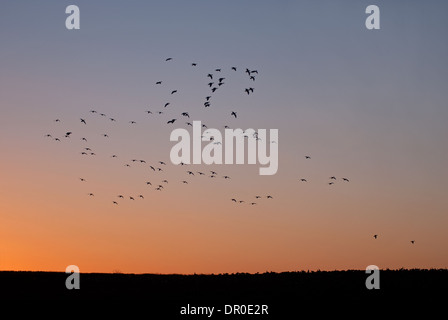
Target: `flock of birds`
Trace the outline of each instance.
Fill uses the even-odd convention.
[[[206,74],[207,86],[210,91],[209,95],[205,96],[203,103],[204,108],[210,108],[212,105],[213,97],[217,90],[220,90],[225,83],[226,77],[222,76],[222,68],[215,68],[214,72]],[[197,176],[201,176],[211,178],[219,178],[230,181],[231,177],[227,175],[219,175],[215,170],[203,171],[199,171],[185,170],[186,177],[177,182],[185,185],[189,184],[190,179]],[[131,163],[134,164],[146,165],[148,169],[154,172],[163,172],[167,162],[161,160],[156,163],[148,164],[145,159],[132,159],[128,162],[123,164],[126,167],[131,167]],[[252,200],[232,198],[229,200],[236,204],[247,204],[251,206],[257,205],[258,201],[265,199],[270,200],[275,198],[271,195],[254,195]],[[117,194],[111,202],[112,204],[118,206],[120,202],[125,200],[134,201],[138,199],[145,199],[144,194],[132,195]],[[166,179],[161,178],[158,182],[150,181],[146,179],[142,183],[149,187],[153,187],[155,191],[163,191],[170,182]],[[163,104],[163,110],[145,110],[146,115],[161,115],[165,114],[165,110],[172,108],[171,102],[168,101]],[[248,81],[254,83],[258,75],[258,71],[245,68],[244,72],[247,76]],[[118,122],[115,118],[106,115],[95,110],[90,110],[90,114],[106,118],[111,122]],[[84,147],[80,154],[83,156],[94,156],[97,154],[89,147]],[[255,89],[250,85],[242,89],[243,94],[250,95],[254,93]],[[327,184],[330,186],[334,185],[337,180],[336,176],[330,176]],[[190,119],[190,112],[184,111],[178,114],[184,118]],[[61,142],[61,138],[52,135],[48,133],[45,137],[54,139],[54,141]],[[171,125],[178,121],[178,118],[171,117],[165,123]],[[230,118],[236,119],[238,116],[236,111],[229,111]],[[89,118],[79,118],[80,123],[87,126]],[[66,131],[63,138],[69,138],[73,136],[73,131]],[[170,89],[170,96],[177,94],[179,89]],[[163,80],[159,80],[155,82],[155,86],[163,86]],[[340,180],[345,183],[351,182],[347,177],[340,178]],[[307,178],[302,177],[298,180],[303,183],[308,182]],[[237,72],[238,68],[234,66],[230,68],[231,72]],[[86,137],[81,136],[80,139],[84,142],[89,142]],[[82,183],[86,183],[88,179],[82,178],[78,178]],[[138,121],[132,120],[128,123],[134,126]],[[92,192],[88,192],[87,196],[92,197],[96,195]],[[255,139],[259,139],[256,131],[252,137]],[[105,138],[110,138],[107,133],[100,134]],[[62,123],[61,119],[55,119],[54,123]],[[173,61],[173,58],[166,58],[165,62]],[[112,154],[110,158],[118,158],[117,154]],[[305,159],[311,159],[311,155],[304,155]],[[188,121],[184,123],[188,126],[192,126],[191,122]],[[196,67],[198,63],[191,63],[191,67]],[[245,139],[251,137],[243,132]],[[202,128],[208,129],[207,125],[202,124]],[[378,234],[374,234],[374,239],[378,238]],[[181,166],[188,165],[181,162]],[[213,141],[213,136],[208,139]],[[224,128],[230,128],[227,124]],[[412,239],[411,244],[416,243]],[[205,130],[204,134],[208,133]]]
[[[222,76],[223,69],[217,67],[213,72],[206,75],[208,81],[207,86],[211,93],[205,97],[203,105],[205,109],[212,107],[213,96],[217,90],[221,88],[225,83],[226,77]],[[205,171],[199,171],[185,170],[185,178],[176,182],[187,185],[193,177],[197,177],[201,176],[211,178],[228,180],[232,179],[229,175],[221,174],[213,170]],[[163,172],[167,165],[166,162],[161,160],[156,163],[150,163],[145,159],[131,159],[122,165],[129,168],[134,165],[144,165],[151,171],[155,173]],[[93,109],[89,111],[90,116],[79,118],[79,122],[83,125],[88,126],[92,116],[100,116],[108,121],[116,123],[117,119]],[[149,187],[153,187],[154,191],[163,191],[170,182],[166,179],[161,178],[156,182],[153,180],[145,179],[142,183]],[[129,195],[117,194],[111,201],[112,204],[118,206],[123,200],[135,201],[139,199],[145,199],[145,194]],[[146,115],[164,115],[165,111],[172,108],[172,102],[168,101],[163,104],[163,110],[145,110]],[[246,68],[244,72],[250,82],[255,82],[258,71]],[[97,156],[92,147],[84,147],[79,153],[83,156]],[[243,94],[251,95],[255,90],[252,86],[248,86],[242,90]],[[247,203],[253,206],[257,202],[233,199],[231,200],[240,204]],[[253,138],[259,140],[256,130],[251,136],[242,131],[245,138]],[[48,132],[44,137],[51,138],[57,142],[61,142],[61,138],[55,137]],[[169,117],[165,124],[174,124],[179,118]],[[190,119],[190,112],[185,111],[180,113],[180,117]],[[236,111],[229,111],[229,117],[236,119],[238,116]],[[71,138],[73,135],[73,131],[66,131],[63,138]],[[207,137],[207,129],[202,137],[211,141],[215,140],[213,136]],[[88,144],[88,138],[81,133],[80,140]],[[170,96],[177,94],[179,89],[169,89]],[[155,82],[155,86],[163,86],[164,80],[159,80]],[[128,121],[129,125],[136,125],[138,121],[133,120]],[[234,66],[230,68],[230,72],[237,72],[238,68]],[[101,133],[102,138],[110,138],[108,133]],[[88,192],[87,197],[95,197],[95,192]],[[80,182],[84,183],[88,182],[86,178],[80,177]],[[55,123],[62,124],[62,120],[58,118],[54,120]],[[118,154],[111,154],[110,158],[119,158]],[[165,62],[173,61],[173,58],[166,58]],[[184,123],[188,126],[192,126],[192,123],[188,121]],[[267,195],[265,199],[273,199],[272,195]],[[207,124],[202,124],[202,128],[208,129]],[[196,67],[198,63],[191,63],[191,67]],[[256,195],[253,199],[261,199],[261,196]],[[179,166],[187,166],[187,164],[181,162]],[[230,125],[224,125],[223,128],[230,128]],[[217,144],[221,142],[213,142]]]

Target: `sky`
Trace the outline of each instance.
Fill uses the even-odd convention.
[[[206,273],[364,269],[371,264],[383,268],[448,268],[448,201],[446,194],[448,151],[448,114],[446,82],[448,75],[447,2],[439,1],[284,1],[3,1],[0,6],[0,270],[63,271],[70,265],[77,265],[82,272],[171,273]],[[171,130],[188,127],[186,121],[200,120],[211,128],[278,129],[279,166],[276,175],[259,176],[259,165],[198,165],[176,166],[170,163]],[[375,3],[380,9],[380,30],[367,30],[365,7]],[[80,30],[66,30],[66,6],[74,4],[80,8]],[[214,94],[207,85],[209,73],[227,78]],[[244,69],[257,70],[254,82],[244,73]],[[211,107],[204,108],[205,97],[211,95]],[[153,172],[148,166],[163,167],[163,172]],[[243,91],[250,86],[255,90],[249,96]],[[82,155],[86,148],[90,148],[95,155]],[[210,170],[218,172],[217,178],[210,178]],[[178,119],[172,126],[165,123],[172,118]],[[131,162],[143,158],[147,164]],[[63,137],[67,131],[73,132],[70,138]],[[153,190],[161,183],[163,191]],[[235,204],[231,198],[246,201]],[[107,115],[92,114],[91,109]],[[180,116],[188,111],[190,119]],[[229,115],[236,110],[238,118]]]

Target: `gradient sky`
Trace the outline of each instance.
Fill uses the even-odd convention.
[[[67,265],[77,265],[81,272],[188,273],[254,272],[306,270],[363,269],[372,264],[385,268],[448,268],[448,199],[446,195],[448,176],[448,72],[447,3],[443,1],[41,1],[3,1],[0,7],[0,270],[31,270],[64,271]],[[185,126],[181,111],[211,127],[279,128],[279,170],[275,176],[258,176],[258,165],[187,166],[192,171],[214,170],[233,179],[229,180],[187,176],[186,168],[169,164],[170,130]],[[203,108],[204,97],[209,95],[206,74],[220,67],[227,83],[214,94],[211,108]],[[65,7],[76,3],[81,11],[81,30],[70,31],[65,28]],[[365,28],[365,8],[374,3],[381,9],[381,30],[370,31]],[[131,164],[134,158],[153,164],[160,160],[168,163],[163,173],[153,173],[147,166]],[[254,202],[255,196],[271,194],[275,199],[263,199],[255,206],[233,204],[231,197]],[[120,201],[118,207],[111,204],[118,194],[126,196],[144,194],[146,199]],[[147,179],[158,185],[164,178],[170,182],[161,193],[143,184]],[[163,116],[147,116],[144,110],[160,111],[167,100],[172,103]],[[89,113],[92,108],[117,119],[117,124]],[[259,72],[254,83],[249,82],[243,71],[246,67]],[[84,147],[91,147],[97,156],[81,156]],[[256,91],[248,97],[242,90],[250,84]],[[60,143],[44,137],[47,132],[62,139]],[[179,120],[173,127],[165,124],[171,117]],[[73,138],[62,138],[65,131],[73,131]],[[333,186],[327,184],[332,175],[338,178]],[[238,111],[238,119],[230,118],[230,111]],[[342,183],[341,177],[349,177],[350,183]],[[79,118],[86,118],[87,125],[80,124]],[[108,132],[109,140],[100,136]]]

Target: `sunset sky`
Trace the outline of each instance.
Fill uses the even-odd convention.
[[[448,39],[447,2],[439,1],[102,1],[6,1],[0,7],[0,270],[64,271],[68,265],[77,265],[81,272],[173,273],[217,273],[309,270],[364,269],[370,264],[383,268],[448,268],[448,89]],[[211,128],[279,129],[279,170],[274,176],[259,176],[258,165],[199,165],[175,166],[170,163],[170,131],[197,119]],[[367,30],[365,7],[376,3],[381,11],[381,30]],[[80,30],[67,30],[65,8],[72,3],[80,7]],[[219,90],[211,94],[207,73],[226,78]],[[253,82],[243,71],[247,68],[258,71]],[[186,170],[206,172],[207,176],[188,176]],[[205,96],[211,96],[211,106],[204,109]],[[87,146],[96,156],[81,154]],[[61,143],[45,137],[46,133],[61,139]],[[153,172],[148,166],[162,167],[163,172]],[[250,86],[255,90],[249,96],[243,91]],[[209,178],[211,169],[218,173],[217,178]],[[144,159],[147,163],[133,163],[131,159]],[[232,198],[246,201],[242,204],[231,202]],[[165,123],[174,118],[178,119],[172,126]],[[162,191],[153,190],[160,184],[165,185]],[[88,112],[93,109],[108,117]],[[67,131],[73,132],[70,138],[63,137]],[[189,111],[190,119],[180,116]],[[238,119],[229,115],[236,110]],[[328,184],[335,175],[334,185]]]

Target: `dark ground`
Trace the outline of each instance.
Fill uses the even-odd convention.
[[[448,269],[426,270],[401,270],[380,270],[380,289],[367,290],[365,283],[368,276],[365,271],[297,272],[253,274],[185,275],[123,274],[80,273],[80,290],[67,290],[64,284],[68,274],[56,272],[14,272],[6,271],[0,272],[0,300],[19,299],[72,301],[79,300],[139,300],[154,311],[164,312],[166,319],[180,316],[180,307],[185,306],[212,306],[223,309],[225,304],[268,304],[269,316],[256,317],[275,319],[278,314],[295,315],[302,309],[321,302],[329,302],[343,307],[358,306],[374,307],[379,304],[393,304],[409,308],[416,304],[435,307],[445,305],[447,300]],[[235,318],[235,316],[214,313],[213,318]],[[206,314],[201,316],[184,316],[180,318],[207,318]]]

